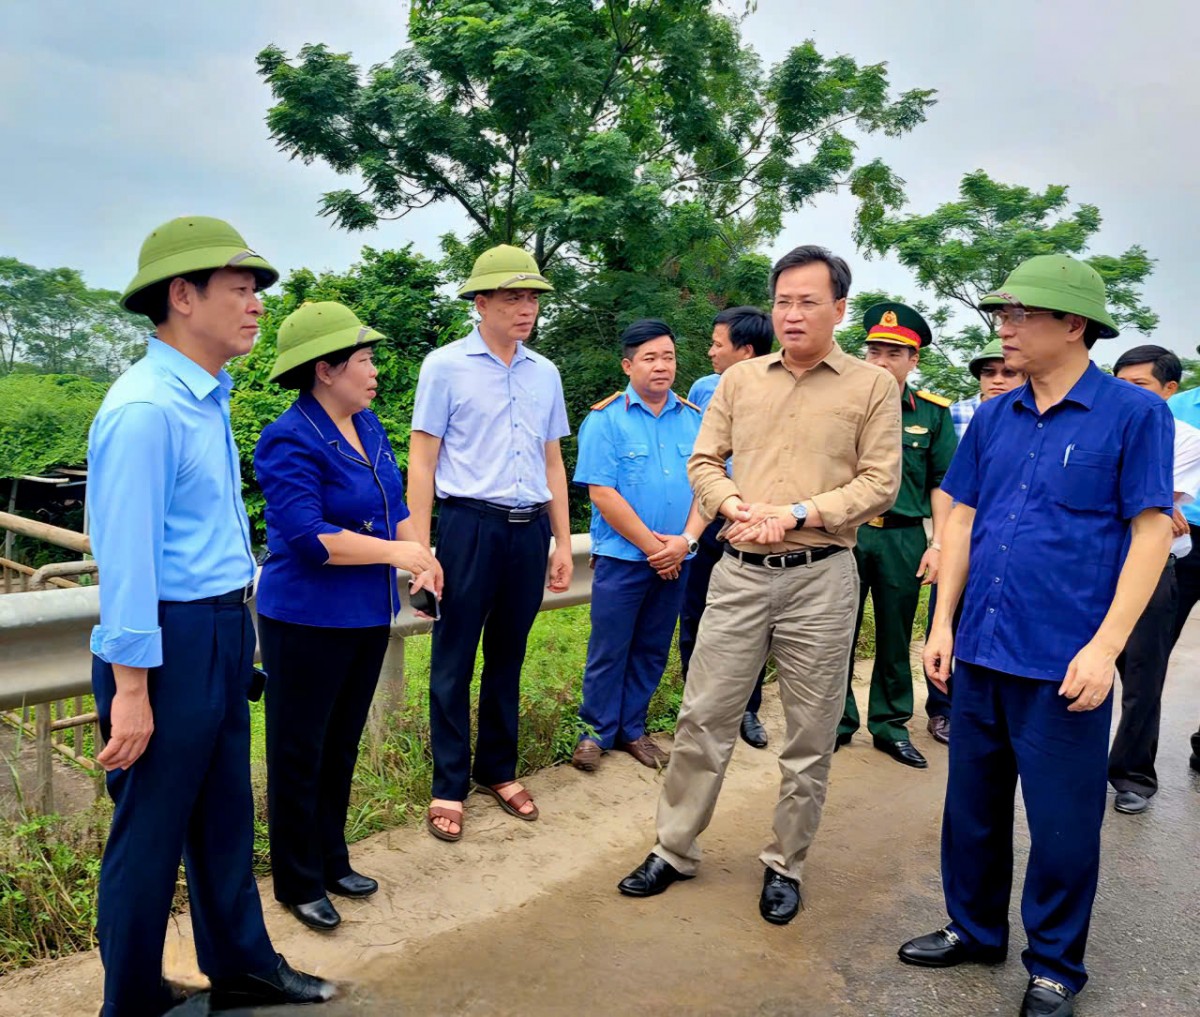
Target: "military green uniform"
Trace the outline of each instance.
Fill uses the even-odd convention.
[[[921,580],[916,574],[928,544],[923,521],[931,515],[930,493],[940,485],[956,449],[957,439],[948,407],[951,401],[928,392],[915,392],[906,385],[902,395],[902,440],[904,449],[901,486],[895,505],[888,513],[858,528],[855,552],[860,581],[860,602],[855,634],[856,641],[868,592],[873,600],[876,630],[876,654],[870,689],[867,728],[874,737],[890,742],[909,740],[907,726],[914,709],[913,680],[909,657],[913,626],[919,599]],[[844,714],[838,729],[839,736],[848,736],[860,728],[859,714],[850,685],[854,675],[852,658]],[[872,329],[867,339],[878,342]]]

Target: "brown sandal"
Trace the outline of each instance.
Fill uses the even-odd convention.
[[[526,803],[532,803],[532,797],[526,789],[520,790],[506,800],[499,790],[507,787],[518,782],[514,780],[491,786],[481,785],[476,784],[476,790],[493,797],[505,812],[521,820],[530,822],[535,821],[539,818],[539,811],[535,803],[533,810],[527,813],[520,812],[520,806]]]
[[[458,842],[462,837],[464,813],[462,809],[456,810],[431,805],[427,810],[425,821],[427,829],[438,839],[449,842]],[[440,828],[433,822],[437,818],[445,819],[459,826],[459,831],[454,834]]]

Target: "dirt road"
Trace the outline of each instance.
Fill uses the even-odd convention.
[[[738,745],[711,829],[701,876],[655,899],[635,901],[618,896],[614,885],[650,849],[658,779],[624,755],[609,755],[594,776],[561,767],[530,778],[544,818],[537,824],[517,823],[478,795],[469,804],[464,842],[446,846],[414,827],[378,836],[353,850],[356,867],[381,879],[384,890],[372,901],[338,903],[346,921],[330,936],[305,931],[273,902],[266,906],[276,945],[296,964],[347,983],[346,996],[321,1010],[325,1016],[420,1014],[511,1015],[603,1014],[911,1017],[1016,1013],[1026,977],[1018,958],[1021,934],[1006,966],[929,973],[899,965],[894,950],[906,937],[936,928],[943,920],[937,853],[946,753],[925,735],[922,719],[913,724],[915,741],[932,761],[928,771],[909,770],[874,750],[863,736],[837,754],[825,818],[808,863],[804,912],[787,928],[768,927],[756,913],[763,872],[756,856],[767,834],[779,776],[773,753]],[[1163,790],[1145,816],[1106,818],[1104,868],[1088,957],[1094,980],[1077,1004],[1080,1017],[1192,1017],[1200,1012],[1200,868],[1194,859],[1200,824],[1200,778],[1188,771],[1186,736],[1200,718],[1200,627],[1194,625],[1179,650],[1168,689],[1160,762]],[[94,1015],[100,994],[98,959],[90,953],[0,980],[0,1015]],[[198,979],[184,921],[170,935],[168,972],[183,981]],[[776,744],[782,732],[778,700],[769,686],[764,718]],[[1024,829],[1017,850],[1023,866]]]

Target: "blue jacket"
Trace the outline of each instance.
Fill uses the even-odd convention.
[[[349,628],[389,625],[400,607],[395,570],[387,565],[327,566],[328,553],[318,536],[347,530],[395,540],[397,525],[409,515],[404,499],[403,482],[384,428],[372,411],[362,410],[352,420],[370,462],[364,461],[345,440],[317,400],[310,393],[301,393],[291,407],[264,429],[255,450],[254,467],[265,497],[268,549],[257,591],[257,612],[275,620],[320,627]]]

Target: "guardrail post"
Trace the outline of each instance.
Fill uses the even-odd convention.
[[[48,815],[54,812],[53,769],[51,737],[52,709],[50,702],[36,705],[36,728],[35,743],[39,809],[41,814]]]
[[[386,734],[388,717],[405,705],[406,688],[404,666],[405,637],[392,634],[389,639],[376,692],[371,707],[369,728],[372,741],[378,743]]]

